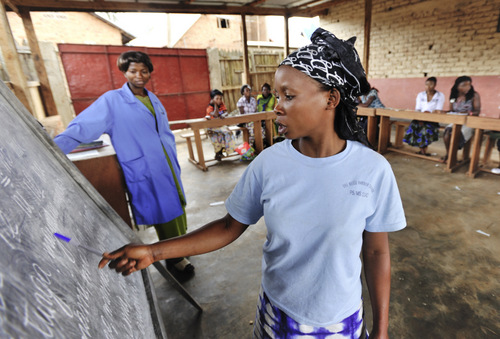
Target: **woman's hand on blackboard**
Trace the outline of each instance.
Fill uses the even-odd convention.
[[[134,272],[139,271],[151,265],[154,261],[152,252],[150,246],[146,245],[130,244],[110,253],[104,253],[102,258],[98,266],[101,269],[109,263],[109,269],[115,269],[117,273],[121,273],[125,276],[129,275]]]

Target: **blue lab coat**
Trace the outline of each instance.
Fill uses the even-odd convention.
[[[166,111],[158,98],[153,93],[146,91],[154,107],[158,123],[157,130],[154,117],[147,107],[136,98],[125,82],[121,89],[108,91],[75,118],[64,132],[58,135],[54,140],[64,153],[68,153],[75,148],[78,144],[90,142],[100,137],[104,133],[108,134],[115,149],[117,157],[123,171],[129,194],[136,223],[149,225],[167,222],[183,214],[183,210],[177,189],[163,149],[167,152],[173,167],[177,179],[182,188],[180,167],[178,162],[174,135],[170,129]]]

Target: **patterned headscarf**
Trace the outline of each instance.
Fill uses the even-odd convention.
[[[312,44],[303,47],[292,53],[281,62],[280,66],[285,65],[290,66],[304,73],[319,82],[329,87],[333,87],[340,91],[342,100],[349,106],[354,108],[357,104],[357,97],[369,91],[370,86],[366,78],[366,74],[360,61],[359,55],[353,45],[357,37],[353,37],[346,41],[339,39],[333,34],[319,27],[311,36]]]

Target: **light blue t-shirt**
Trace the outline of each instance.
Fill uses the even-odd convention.
[[[263,246],[262,287],[272,302],[298,322],[315,326],[326,326],[337,323],[356,311],[361,299],[361,264],[360,255],[363,231],[384,232],[399,230],[407,226],[399,193],[392,169],[383,156],[357,142],[347,141],[346,149],[340,153],[327,158],[310,158],[297,151],[288,139],[264,150],[249,166],[225,203],[228,213],[235,219],[244,224],[254,224],[264,215],[267,228],[267,239]]]

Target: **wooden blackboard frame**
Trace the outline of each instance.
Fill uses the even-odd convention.
[[[141,243],[141,241],[129,227],[90,184],[80,172],[66,156],[61,152],[57,146],[43,129],[40,123],[36,121],[10,90],[2,82],[0,85],[0,99],[3,105],[10,106],[11,109],[9,113],[16,114],[19,119],[20,123],[25,124],[19,128],[24,128],[43,145],[56,161],[74,180],[83,193],[84,192],[108,220],[131,242]],[[150,312],[154,332],[157,338],[166,338],[166,332],[162,320],[156,297],[152,280],[148,270],[142,270],[141,273]]]

